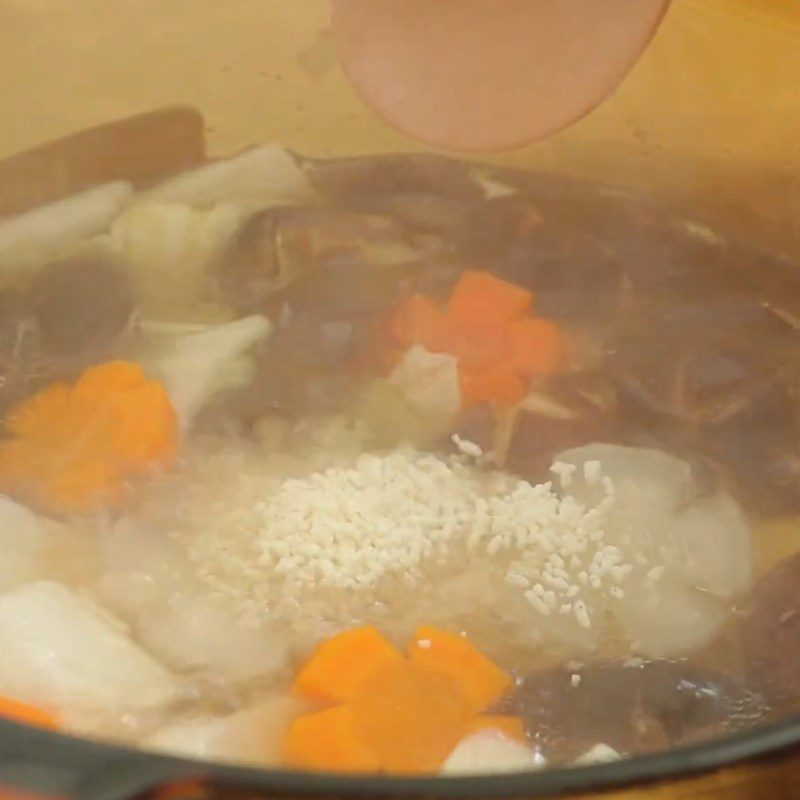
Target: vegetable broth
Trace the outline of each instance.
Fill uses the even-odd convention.
[[[797,349],[800,295],[796,266],[641,197],[553,177],[484,168],[422,154],[316,162],[267,145],[136,191],[123,181],[0,222],[2,414],[0,530],[7,552],[0,574],[0,715],[188,756],[274,766],[398,773],[518,770],[623,757],[717,737],[800,712],[798,562],[800,550]],[[408,708],[402,735],[388,745],[383,728],[399,708]],[[318,746],[319,724],[347,755],[338,762]],[[416,708],[439,709],[419,724]]]

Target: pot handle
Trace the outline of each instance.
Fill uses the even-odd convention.
[[[205,796],[205,775],[193,772],[191,765],[150,754],[120,749],[31,728],[0,720],[0,800],[130,800],[137,797],[147,797],[156,800],[202,800]]]

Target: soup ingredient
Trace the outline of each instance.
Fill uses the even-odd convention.
[[[556,373],[564,361],[565,349],[562,333],[554,323],[532,316],[532,293],[500,279],[487,272],[464,272],[443,309],[427,296],[413,295],[402,302],[396,310],[390,324],[395,345],[402,350],[421,344],[434,353],[447,353],[457,358],[463,405],[467,407],[491,401],[502,406],[513,406],[522,400],[532,379]]]
[[[124,498],[126,480],[147,475],[174,462],[177,451],[177,425],[172,405],[162,385],[148,379],[138,365],[125,362],[112,362],[87,370],[74,385],[55,384],[21,404],[8,415],[5,428],[12,437],[0,444],[0,485],[12,495],[31,498],[36,503],[56,512],[86,512],[106,504],[117,504]]]
[[[722,491],[703,497],[689,463],[661,451],[608,445],[590,445],[560,454],[557,459],[564,492],[586,504],[595,504],[611,489],[615,501],[606,521],[606,534],[610,545],[627,554],[630,563],[648,564],[646,568],[634,570],[617,602],[615,611],[643,653],[653,656],[670,655],[706,642],[730,612],[729,600],[742,595],[750,586],[754,569],[750,528],[736,501]],[[564,470],[571,470],[566,480]]]
[[[568,763],[582,759],[601,742],[616,753],[641,754],[708,739],[748,728],[765,718],[766,708],[763,698],[735,681],[686,661],[649,661],[630,659],[626,661],[600,661],[584,665],[564,666],[526,676],[514,694],[500,705],[501,712],[523,716],[529,738],[550,763]]]
[[[314,193],[307,178],[294,157],[287,151],[275,145],[264,145],[247,150],[234,157],[211,162],[176,176],[160,184],[142,196],[141,201],[185,204],[199,208],[209,208],[220,202],[237,202],[259,207],[284,204],[304,200],[313,199]]]
[[[16,586],[43,576],[46,566],[46,556],[49,539],[36,515],[26,508],[5,497],[0,497],[0,548],[2,555],[0,562],[0,593]]]
[[[601,743],[596,745],[576,760],[574,764],[584,766],[611,763],[622,758],[622,755],[612,748],[605,744]]]
[[[776,709],[800,711],[800,602],[800,553],[786,560],[767,573],[758,583],[746,610],[741,632],[750,682],[764,693]]]
[[[593,647],[601,636],[629,642],[646,654],[671,654],[704,644],[728,617],[737,582],[725,583],[726,596],[716,597],[696,587],[673,497],[694,491],[690,465],[656,452],[608,448],[611,480],[590,454],[606,452],[603,445],[565,455],[574,485],[559,490],[474,466],[467,456],[442,457],[405,447],[382,455],[358,454],[360,440],[317,441],[310,451],[300,446],[299,427],[274,452],[214,458],[197,454],[195,470],[169,485],[167,508],[153,519],[141,517],[143,527],[155,525],[178,542],[208,587],[224,596],[237,617],[249,624],[275,626],[300,648],[342,628],[369,621],[400,639],[411,634],[406,621],[423,615],[434,624],[461,628],[530,651],[540,643],[577,653]],[[725,540],[727,519],[717,520],[711,503],[707,524]],[[647,471],[662,461],[671,471],[650,485]],[[235,485],[219,476],[237,474]]]
[[[102,232],[120,213],[130,201],[133,195],[133,188],[129,183],[120,181],[88,190],[82,193],[0,222],[0,269],[13,273],[19,272],[28,273],[56,260],[61,260],[75,248],[93,236]]]
[[[168,329],[166,335],[155,341],[149,352],[142,354],[141,359],[151,373],[161,379],[173,405],[182,431],[189,430],[198,413],[213,399],[222,393],[247,385],[255,373],[255,364],[248,352],[271,335],[272,325],[265,317],[255,315],[221,325],[211,326],[204,330],[181,333],[180,325],[172,335]]]
[[[53,730],[59,730],[61,726],[60,720],[58,716],[42,708],[7,697],[0,696],[0,717],[31,726]]]
[[[126,275],[112,264],[98,260],[81,259],[51,264],[37,274],[32,289],[31,305],[41,333],[43,345],[50,353],[69,356],[102,353],[129,325],[134,308],[131,286]]]
[[[196,209],[189,205],[161,200],[134,204],[114,222],[105,240],[117,260],[125,266],[135,290],[138,304],[144,315],[168,318],[193,318],[211,313],[222,303],[216,292],[211,270],[247,219],[248,211],[233,203],[220,203],[209,209]]]
[[[323,644],[299,676],[294,688],[303,695],[311,688],[310,700],[323,696],[341,704],[330,709],[301,716],[289,727],[284,747],[289,766],[314,770],[387,772],[399,774],[436,771],[470,728],[481,727],[480,714],[514,685],[511,677],[476,649],[468,640],[436,629],[420,627],[405,657],[373,628],[345,632]],[[356,668],[342,682],[341,669],[351,665]],[[335,681],[326,687],[324,680]]]
[[[223,717],[200,716],[173,723],[147,738],[143,743],[149,749],[154,749],[174,755],[199,759],[246,763],[263,766],[280,766],[282,762],[281,746],[284,734],[289,724],[303,709],[303,704],[291,697],[276,695],[260,701],[252,706]]]
[[[61,584],[44,581],[25,585],[0,596],[0,689],[0,693],[34,704],[55,708],[71,718],[93,712],[163,708],[179,698],[179,683],[127,636],[123,625],[104,611]]]
[[[446,423],[454,419],[462,406],[462,401],[457,359],[445,353],[432,353],[420,345],[414,345],[404,355],[391,374],[390,382],[400,390],[410,406],[417,414],[435,418]]]
[[[472,734],[461,741],[445,762],[441,770],[442,775],[449,776],[491,774],[529,771],[544,768],[545,762],[530,747],[520,741],[509,738],[496,730],[490,729]]]
[[[223,601],[200,580],[182,551],[173,541],[148,527],[122,519],[109,530],[96,531],[96,539],[101,543],[101,562],[103,573],[98,589],[100,598],[130,625],[138,640],[152,653],[174,670],[216,680],[238,682],[277,675],[286,665],[287,653],[282,641],[267,630],[244,625]]]
[[[273,207],[252,218],[245,226],[221,266],[220,279],[240,308],[261,311],[271,302],[284,302],[294,313],[314,315],[323,320],[338,320],[372,316],[385,310],[399,297],[401,287],[420,265],[426,269],[433,260],[445,257],[450,250],[439,237],[410,230],[395,219],[382,215],[326,206],[314,207]]]

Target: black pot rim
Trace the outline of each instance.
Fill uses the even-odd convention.
[[[290,772],[183,759],[24,727],[8,722],[0,722],[0,753],[11,751],[17,756],[29,754],[31,768],[51,763],[72,772],[73,783],[82,788],[72,796],[108,800],[130,797],[175,780],[200,779],[234,787],[257,790],[266,797],[272,793],[283,796],[419,798],[489,798],[512,797],[541,798],[564,796],[583,792],[622,789],[659,781],[688,779],[722,768],[800,754],[800,715],[786,721],[706,743],[599,765],[548,769],[537,772],[479,776],[400,778]],[[27,789],[54,789],[28,785]]]

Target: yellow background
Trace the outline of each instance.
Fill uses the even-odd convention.
[[[94,124],[173,102],[194,104],[206,117],[211,151],[222,154],[257,141],[278,140],[304,152],[325,155],[418,147],[369,114],[336,68],[329,40],[326,0],[4,0],[0,5],[0,157]],[[790,245],[800,237],[800,0],[676,0],[652,46],[612,99],[577,125],[545,142],[496,158],[502,162],[561,170],[711,201],[739,225],[767,232]]]

